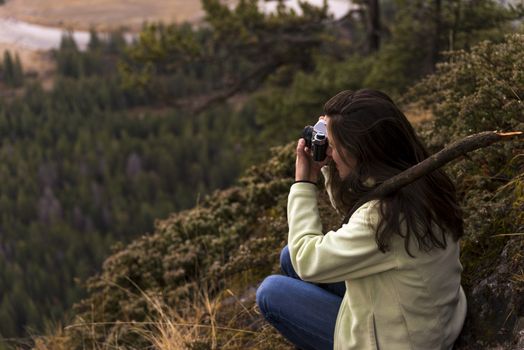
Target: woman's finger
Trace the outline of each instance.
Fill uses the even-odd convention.
[[[308,158],[307,149],[305,140],[302,138],[298,141],[296,150],[295,179],[297,181],[305,180],[309,180],[310,168],[310,162]]]
[[[298,140],[297,147],[296,152],[297,150],[297,155],[304,155],[306,153],[305,149],[306,149],[305,145],[306,146],[305,140],[302,138]]]

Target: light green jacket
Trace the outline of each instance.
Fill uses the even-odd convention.
[[[418,349],[422,350],[451,349],[461,330],[466,314],[466,299],[460,284],[462,267],[459,261],[459,245],[450,238],[446,250],[434,249],[427,254],[417,249],[416,243],[412,245],[410,251],[417,258],[411,258],[405,251],[403,239],[398,235],[393,238],[388,253],[379,252],[375,239],[375,228],[379,219],[378,202],[372,201],[361,206],[339,230],[323,233],[318,211],[316,186],[308,183],[296,183],[291,188],[288,200],[288,217],[289,229],[288,244],[292,263],[297,273],[303,280],[318,283],[328,283],[344,281],[347,289],[338,313],[334,337],[334,348],[362,350],[373,349],[391,350]]]

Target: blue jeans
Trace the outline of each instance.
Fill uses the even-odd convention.
[[[284,275],[273,275],[266,277],[257,290],[256,299],[259,308],[267,321],[273,326],[286,338],[300,349],[333,349],[333,344],[335,325],[340,305],[346,289],[344,282],[328,284],[315,284],[301,280],[295,272],[291,263],[288,247],[287,246],[281,251],[280,262],[281,268]]]

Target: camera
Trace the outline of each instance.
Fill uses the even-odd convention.
[[[328,147],[327,130],[326,122],[324,120],[320,120],[313,126],[309,125],[304,128],[302,135],[306,142],[306,146],[312,151],[313,159],[318,162],[323,161],[326,157],[326,152]]]

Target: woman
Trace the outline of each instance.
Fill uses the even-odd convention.
[[[349,220],[337,230],[323,234],[317,206],[317,181],[322,164],[313,161],[303,139],[299,140],[297,147],[295,181],[288,196],[288,245],[281,253],[281,264],[284,275],[267,276],[257,291],[257,303],[265,318],[290,341],[301,349],[451,349],[462,328],[466,312],[466,299],[460,284],[459,239],[463,232],[461,211],[457,203],[454,185],[442,170],[437,170],[383,198],[373,196],[372,190],[386,180],[427,158],[428,154],[407,119],[388,96],[378,91],[366,89],[354,92],[344,91],[331,98],[324,107],[329,143],[327,166],[322,169],[332,204],[342,214],[348,213]]]

